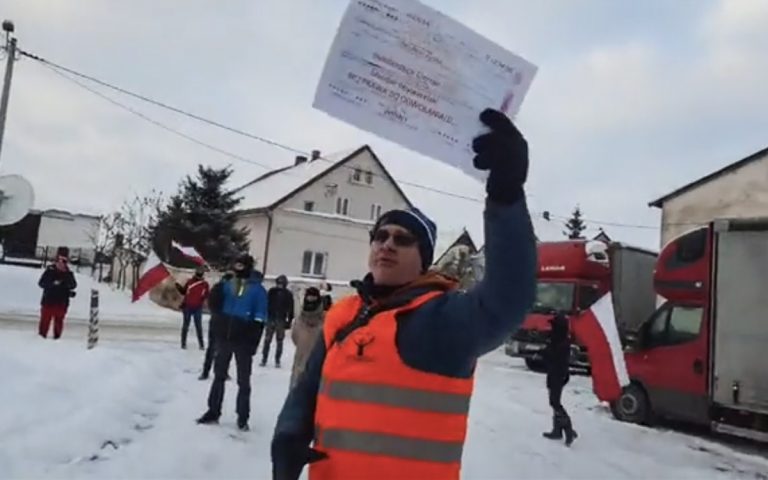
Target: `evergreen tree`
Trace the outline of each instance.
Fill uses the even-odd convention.
[[[163,252],[168,252],[171,241],[175,241],[184,246],[194,247],[205,259],[211,265],[216,268],[224,268],[240,254],[248,251],[248,229],[236,227],[236,209],[242,199],[225,187],[232,173],[230,168],[217,169],[199,165],[195,177],[187,176],[181,184],[178,191],[159,212],[157,224],[154,230],[154,247],[163,259]],[[173,258],[165,258],[172,264],[185,267],[183,259]]]
[[[579,206],[576,206],[572,213],[571,217],[564,225],[567,230],[562,233],[568,238],[574,240],[584,238],[583,233],[587,227],[582,217],[582,213]]]

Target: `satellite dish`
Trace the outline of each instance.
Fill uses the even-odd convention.
[[[4,176],[0,176],[0,225],[11,225],[23,219],[29,212],[33,204],[34,198],[34,193],[32,185],[24,178],[18,175],[8,175]]]

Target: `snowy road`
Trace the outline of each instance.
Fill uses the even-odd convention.
[[[82,332],[69,329],[63,342],[44,341],[28,329],[6,328],[0,330],[0,451],[0,478],[165,478],[268,479],[269,475],[269,442],[274,421],[287,389],[289,369],[254,368],[251,433],[235,433],[233,382],[229,383],[221,426],[197,426],[193,419],[204,411],[208,383],[197,380],[202,355],[197,350],[182,351],[176,348],[177,331],[160,329],[149,332],[159,341],[126,341],[113,334],[94,350],[87,352]],[[675,478],[726,478],[767,479],[768,459],[739,452],[711,441],[672,432],[648,429],[616,422],[591,394],[588,378],[575,377],[563,398],[581,436],[571,449],[542,438],[539,433],[549,427],[550,417],[542,376],[524,370],[519,363],[496,352],[482,360],[472,406],[470,433],[464,457],[464,479],[534,478]]]

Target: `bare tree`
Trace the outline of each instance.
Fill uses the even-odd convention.
[[[101,216],[96,230],[88,234],[94,253],[94,258],[91,264],[91,277],[95,276],[96,268],[98,268],[98,282],[102,282],[104,278],[103,271],[103,266],[106,260],[112,258],[115,245],[116,227],[117,222],[116,213]]]
[[[158,213],[164,201],[161,193],[153,190],[150,194],[143,196],[135,196],[131,199],[124,202],[118,210],[112,214],[114,222],[113,253],[113,259],[117,267],[117,273],[113,272],[113,280],[118,288],[124,289],[127,287],[134,288],[138,277],[139,269],[151,250],[151,236],[152,228],[156,223]],[[131,282],[129,286],[128,282],[129,271]]]

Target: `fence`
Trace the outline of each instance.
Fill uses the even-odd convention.
[[[0,262],[10,264],[28,266],[45,267],[54,261],[59,246],[40,246],[24,243],[7,241],[2,244],[2,254],[0,254]],[[96,263],[96,260],[104,261],[104,259],[97,259],[93,248],[70,248],[70,264],[74,266],[75,270],[79,272],[81,267],[89,266],[93,267]]]

